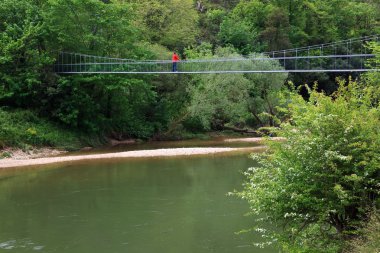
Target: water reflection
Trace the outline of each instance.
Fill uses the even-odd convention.
[[[22,250],[31,251],[29,250],[39,251],[43,249],[45,247],[41,245],[39,245],[31,241],[31,240],[27,238],[25,239],[15,240],[11,240],[3,242],[0,242],[0,251],[1,249],[8,250]]]
[[[225,141],[230,139],[229,138],[221,137],[217,137],[207,140],[201,140],[195,139],[176,141],[160,141],[140,142],[125,144],[121,144],[112,146],[93,149],[85,151],[71,152],[65,155],[72,155],[95,154],[118,152],[130,151],[139,150],[149,150],[167,148],[180,148],[203,147],[233,147],[237,148],[261,146],[262,144],[258,142],[249,142],[239,141],[233,142]]]
[[[42,252],[68,252],[72,253],[95,252],[200,252],[274,252],[273,249],[259,249],[252,247],[252,234],[238,235],[234,232],[254,226],[253,218],[243,216],[249,209],[244,201],[225,196],[227,192],[240,187],[243,179],[240,172],[253,165],[246,155],[236,155],[230,157],[218,156],[191,158],[132,160],[119,163],[109,162],[93,163],[89,165],[72,165],[9,175],[0,182],[0,243],[5,243],[0,251],[8,247],[7,252],[27,252],[32,249]],[[24,250],[16,245],[27,245],[22,238],[29,238],[30,242],[37,242]]]

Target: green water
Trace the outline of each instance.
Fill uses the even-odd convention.
[[[171,253],[234,252],[238,253],[253,252],[278,252],[273,249],[259,249],[251,246],[255,238],[254,234],[238,234],[234,232],[254,226],[253,218],[244,216],[249,208],[244,201],[231,197],[227,197],[226,193],[235,189],[240,189],[243,178],[240,172],[253,165],[245,154],[225,157],[219,156],[188,158],[131,160],[92,163],[84,165],[68,165],[55,168],[8,173],[0,177],[0,252],[46,252],[93,253],[142,252]]]

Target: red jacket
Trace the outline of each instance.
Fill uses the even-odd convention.
[[[180,59],[178,55],[174,53],[172,57],[172,62],[178,62]]]

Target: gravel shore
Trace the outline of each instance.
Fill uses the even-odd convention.
[[[239,142],[256,143],[262,143],[265,139],[261,137],[254,137],[250,138],[238,138],[226,139],[223,141],[228,142]],[[282,137],[270,137],[269,140],[276,141],[283,141],[286,139]]]
[[[31,159],[22,159],[18,160],[12,159],[4,159],[0,160],[0,168],[10,168],[30,166],[43,165],[57,163],[71,162],[75,161],[94,160],[104,159],[123,158],[138,158],[163,157],[184,156],[201,155],[205,155],[221,153],[236,152],[248,152],[259,151],[264,149],[264,147],[236,148],[207,148],[201,147],[203,148],[178,148],[166,149],[146,150],[132,151],[113,153],[100,154],[90,155],[68,156],[56,157],[50,157]]]

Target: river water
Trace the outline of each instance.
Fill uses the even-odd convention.
[[[239,190],[244,179],[241,172],[253,165],[253,161],[248,158],[248,154],[235,155],[182,158],[156,158],[133,160],[87,162],[83,164],[62,165],[24,171],[17,171],[0,176],[0,252],[18,252],[121,253],[143,253],[156,252],[171,253],[234,252],[238,253],[253,252],[263,253],[278,252],[273,249],[260,249],[251,245],[260,238],[253,233],[236,234],[241,230],[255,226],[253,217],[244,216],[249,210],[246,202],[237,198],[225,196],[230,191]]]

